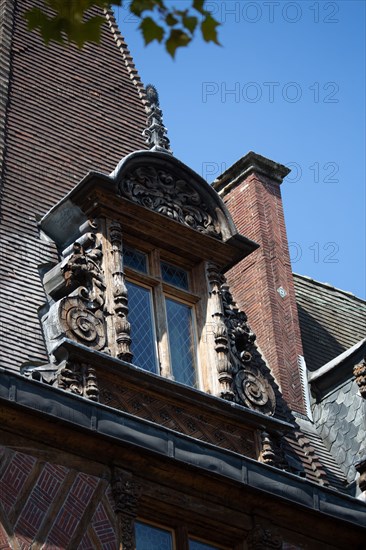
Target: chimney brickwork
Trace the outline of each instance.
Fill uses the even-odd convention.
[[[250,324],[257,336],[257,343],[265,358],[289,406],[295,411],[306,414],[298,362],[298,356],[303,354],[291,265],[280,188],[280,184],[289,171],[286,167],[250,152],[218,178],[213,185],[222,197],[231,214],[239,232],[259,244],[260,248],[229,271],[227,277],[238,305],[246,312]]]

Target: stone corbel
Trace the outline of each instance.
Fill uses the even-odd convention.
[[[115,503],[114,510],[117,516],[118,521],[119,543],[123,550],[135,550],[136,546],[135,541],[135,522],[138,512],[139,501],[142,491],[141,485],[136,481],[131,473],[118,469],[114,469],[111,484],[113,498]]]

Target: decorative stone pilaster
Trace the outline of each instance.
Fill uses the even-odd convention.
[[[215,350],[217,354],[217,365],[218,377],[221,388],[220,395],[223,398],[231,401],[235,398],[232,388],[232,370],[228,355],[229,353],[227,328],[224,321],[224,309],[222,301],[221,292],[222,277],[216,265],[212,264],[208,264],[207,269],[207,275],[210,287],[210,295],[213,325],[213,331],[215,346]]]
[[[118,518],[119,542],[122,546],[122,550],[135,550],[135,532],[134,523],[137,516],[139,500],[142,490],[141,486],[133,477],[130,473],[117,469],[113,472],[112,483],[111,481],[112,492],[115,504],[114,510]]]

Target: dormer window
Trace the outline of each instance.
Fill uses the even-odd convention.
[[[191,291],[190,276],[189,271],[162,259],[160,251],[154,250],[149,253],[144,253],[134,248],[126,247],[124,253],[124,261],[129,310],[128,317],[131,327],[131,350],[134,356],[133,363],[146,370],[160,374],[187,385],[198,386],[197,365],[197,341],[195,315],[195,304],[199,298]]]

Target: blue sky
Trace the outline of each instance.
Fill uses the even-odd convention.
[[[224,170],[251,150],[292,168],[292,172],[282,185],[282,190],[291,259],[294,271],[351,292],[362,298],[366,298],[365,244],[365,1],[234,1],[207,1],[207,7],[222,24],[219,35],[222,46],[208,45],[198,38],[186,49],[178,50],[175,62],[156,43],[144,48],[136,23],[125,8],[119,8],[116,13],[122,34],[126,39],[143,82],[153,84],[157,87],[172,148],[176,156],[211,182]],[[168,5],[183,6],[188,3],[184,0],[168,1]]]

